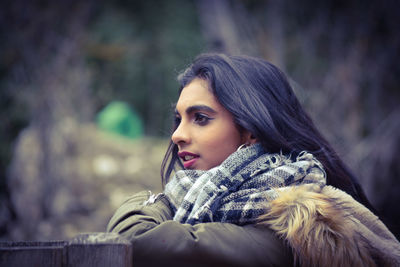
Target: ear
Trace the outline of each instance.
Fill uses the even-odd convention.
[[[258,141],[256,137],[250,132],[246,130],[242,134],[242,143],[245,144],[250,145],[254,144]]]

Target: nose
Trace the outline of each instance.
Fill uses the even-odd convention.
[[[171,137],[172,142],[176,144],[176,145],[180,145],[191,142],[190,141],[190,135],[186,126],[181,122],[177,128],[174,132]]]

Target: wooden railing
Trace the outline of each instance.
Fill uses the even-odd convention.
[[[116,234],[110,233],[91,233],[89,234],[82,234],[69,241],[24,242],[0,242],[0,267],[11,267],[52,266],[59,267],[128,267],[132,266],[132,250],[130,242]]]

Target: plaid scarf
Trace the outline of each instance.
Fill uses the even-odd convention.
[[[295,159],[281,154],[267,154],[259,143],[239,150],[229,156],[222,164],[207,171],[195,170],[179,170],[167,184],[164,191],[165,195],[169,198],[172,208],[175,213],[173,220],[183,223],[195,224],[205,222],[226,222],[241,225],[255,222],[259,216],[263,214],[269,202],[277,197],[277,188],[308,183],[326,184],[326,175],[321,163],[311,154],[306,152],[300,153]]]

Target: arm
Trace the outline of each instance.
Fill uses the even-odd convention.
[[[133,260],[134,266],[168,265],[173,264],[180,266],[287,266],[293,265],[292,255],[280,240],[270,230],[249,225],[241,226],[225,223],[203,223],[194,225],[182,224],[172,220],[173,215],[166,197],[162,196],[152,204],[146,205],[141,204],[149,198],[150,192],[141,192],[128,200],[118,209],[108,225],[108,231],[118,233],[132,242],[133,250]]]

